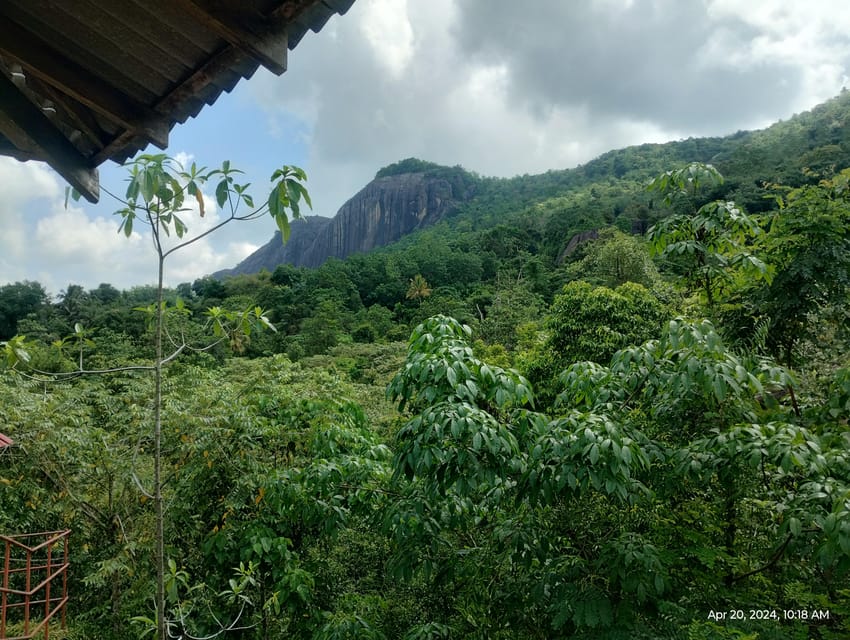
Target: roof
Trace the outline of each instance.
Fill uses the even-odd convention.
[[[98,166],[107,160],[122,163],[152,143],[165,150],[172,127],[198,114],[205,105],[212,105],[222,92],[230,92],[242,78],[250,78],[260,65],[279,75],[286,70],[288,50],[294,49],[308,31],[318,32],[332,15],[345,13],[355,0],[1,0],[0,5],[0,154],[23,160],[45,160],[89,201],[96,202],[99,196]]]
[[[1,433],[0,434],[0,449],[10,446],[15,442],[10,438]]]

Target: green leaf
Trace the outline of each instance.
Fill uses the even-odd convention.
[[[288,241],[291,234],[291,230],[289,222],[287,217],[285,213],[280,213],[279,215],[275,216],[275,220],[280,231],[284,243]]]
[[[185,233],[187,229],[186,225],[182,221],[182,220],[175,215],[173,219],[174,219],[175,232],[178,238],[182,238]]]
[[[446,371],[447,380],[452,387],[455,387],[457,384],[457,373],[453,368],[449,367]]]
[[[156,192],[156,182],[152,170],[146,168],[141,175],[141,183],[139,186],[142,196],[145,202],[150,203],[153,199]]]
[[[133,230],[133,221],[136,215],[129,211],[127,213],[124,217],[119,227],[119,232],[123,231],[124,235],[129,238],[132,234]]]
[[[801,521],[795,517],[791,517],[789,520],[789,529],[792,534],[796,537],[800,535],[802,530]]]
[[[228,199],[229,189],[229,185],[226,179],[222,179],[218,184],[216,188],[216,200],[220,208],[224,207]]]

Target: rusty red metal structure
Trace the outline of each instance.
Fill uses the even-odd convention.
[[[67,575],[69,564],[69,530],[32,534],[0,535],[0,544],[3,548],[0,593],[0,640],[29,640],[42,633],[45,640],[49,638],[50,624],[58,613],[61,626],[65,628],[65,612],[68,599],[67,590]],[[10,623],[14,623],[17,635],[7,635],[7,627]]]

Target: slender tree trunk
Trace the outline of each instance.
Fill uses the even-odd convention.
[[[162,375],[163,295],[164,259],[156,227],[154,227],[156,245],[159,257],[155,340],[155,366],[154,371],[155,381],[154,416],[154,473],[155,537],[157,632],[157,640],[166,640],[165,579],[164,526],[164,510],[162,490],[162,425],[161,420],[162,398]]]
[[[737,501],[738,495],[731,475],[722,481],[725,496],[724,507],[724,517],[725,521],[724,532],[724,540],[726,552],[730,559],[734,556],[737,530]],[[734,573],[730,563],[730,568],[725,580],[726,587],[731,587],[734,581]]]

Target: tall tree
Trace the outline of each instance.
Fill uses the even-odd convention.
[[[651,227],[647,233],[654,253],[684,260],[685,281],[691,288],[703,292],[708,308],[713,308],[718,294],[731,283],[736,273],[740,272],[749,278],[770,280],[772,270],[750,250],[748,243],[762,231],[754,220],[732,201],[714,200],[699,206],[700,199],[706,192],[723,184],[723,177],[712,165],[693,163],[682,169],[671,170],[659,175],[649,184],[648,190],[660,192],[666,205],[676,208],[677,212]]]
[[[180,300],[171,310],[166,307],[164,279],[167,258],[234,221],[252,220],[269,213],[286,239],[289,235],[289,216],[300,217],[300,201],[311,202],[303,183],[307,176],[297,167],[285,166],[272,174],[273,187],[267,200],[257,208],[247,190],[249,185],[235,182],[240,172],[226,160],[219,169],[209,170],[194,163],[188,168],[164,154],[139,156],[128,165],[129,180],[125,196],[117,213],[121,218],[120,229],[129,238],[136,224],[145,225],[150,231],[157,264],[156,300],[147,310],[154,332],[154,360],[150,366],[133,367],[153,372],[154,380],[152,430],[154,474],[152,486],[145,494],[153,500],[155,515],[156,627],[157,640],[169,638],[166,605],[166,561],[164,532],[165,516],[162,438],[163,424],[163,375],[166,364],[179,356],[189,345],[167,335],[175,350],[166,354],[166,316],[185,315],[188,311]],[[254,325],[270,325],[259,307],[235,314],[214,306],[206,313],[215,336],[239,348]],[[207,230],[193,236],[187,236],[188,228],[182,218],[189,209],[187,202],[196,202],[203,217],[205,204],[201,187],[214,181],[216,203],[226,212],[222,220]],[[247,207],[246,211],[240,213],[240,206]],[[173,233],[177,241],[169,240]]]
[[[406,298],[412,300],[417,300],[421,303],[423,299],[431,295],[432,290],[429,284],[421,274],[417,274],[409,281],[409,285],[406,294]]]
[[[7,340],[13,337],[17,332],[18,322],[28,315],[37,311],[47,305],[48,301],[47,293],[40,283],[29,281],[24,281],[0,286],[0,339]]]
[[[777,355],[787,364],[792,364],[795,347],[801,340],[814,334],[821,326],[812,318],[813,314],[830,307],[846,305],[850,281],[850,169],[846,169],[839,174],[816,185],[810,185],[788,190],[777,198],[779,210],[769,216],[769,232],[763,239],[762,246],[776,268],[776,276],[770,284],[757,290],[748,289],[755,305],[754,312],[768,315],[770,323],[769,341]]]

